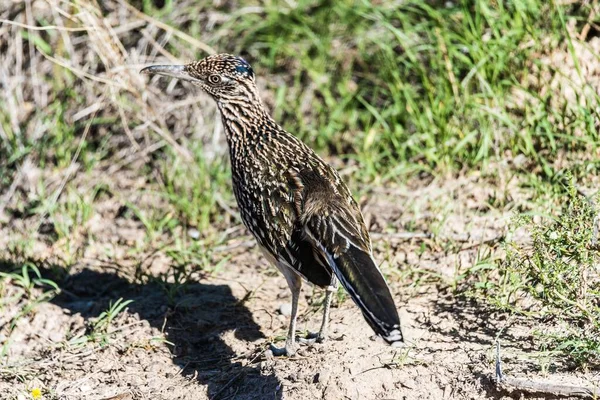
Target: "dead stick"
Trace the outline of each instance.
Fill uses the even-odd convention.
[[[492,237],[486,238],[482,236],[473,236],[469,233],[450,235],[434,235],[433,233],[425,232],[405,232],[383,233],[375,232],[370,234],[373,239],[394,239],[399,240],[422,239],[438,239],[451,240],[457,242],[461,242],[465,243],[470,242],[477,242],[476,245],[493,243],[502,240],[505,236],[503,233]]]
[[[570,385],[561,385],[524,379],[520,379],[507,377],[502,374],[500,354],[500,345],[498,340],[496,343],[496,381],[497,385],[504,389],[511,390],[517,390],[530,393],[537,393],[558,396],[572,396],[584,398],[596,399],[600,394],[600,390],[596,388],[592,388]]]

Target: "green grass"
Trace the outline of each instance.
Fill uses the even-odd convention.
[[[490,264],[484,269],[474,269],[470,272],[478,276],[479,282],[471,287],[498,308],[522,314],[541,322],[537,334],[545,349],[556,358],[566,360],[578,367],[598,367],[600,363],[600,276],[598,269],[599,253],[598,238],[593,225],[598,223],[597,198],[586,198],[575,189],[573,183],[569,182],[564,194],[562,210],[556,218],[550,215],[516,215],[511,226],[512,231],[524,230],[531,236],[532,244],[526,245],[509,239],[505,245],[506,256],[503,260]]]
[[[124,300],[121,297],[114,302],[110,302],[108,309],[104,311],[97,317],[92,320],[90,324],[90,331],[88,335],[85,336],[86,340],[98,342],[102,345],[108,344],[110,337],[110,330],[115,319],[133,300]]]
[[[31,263],[24,263],[21,268],[13,271],[5,272],[0,271],[0,311],[4,314],[9,307],[16,310],[10,319],[3,319],[4,333],[6,337],[5,341],[1,343],[0,352],[0,361],[4,361],[7,356],[9,347],[11,342],[11,335],[19,320],[27,317],[34,313],[37,307],[41,304],[49,301],[60,293],[60,289],[54,281],[43,278],[38,267]]]
[[[195,159],[191,162],[186,162],[171,155],[162,165],[164,181],[164,187],[162,194],[167,200],[181,220],[203,232],[207,231],[212,223],[226,223],[230,221],[230,215],[219,204],[219,199],[223,199],[222,203],[231,204],[230,190],[221,190],[230,186],[229,171],[226,165],[221,159],[208,161],[203,154],[203,147],[198,143],[194,143],[191,149]]]
[[[551,106],[531,88],[523,87],[523,78],[532,72],[534,54],[549,51],[568,36],[559,18],[572,10],[539,1],[519,1],[513,2],[459,1],[450,7],[418,1],[408,1],[397,7],[375,6],[367,2],[339,2],[327,5],[312,1],[301,1],[292,9],[273,5],[263,14],[244,15],[232,19],[227,26],[242,38],[237,44],[222,43],[236,52],[247,52],[258,60],[267,77],[275,71],[288,75],[284,83],[268,84],[276,94],[275,114],[289,130],[298,134],[318,148],[358,159],[370,181],[380,174],[393,179],[395,173],[421,169],[429,171],[443,169],[478,168],[491,160],[503,158],[508,150],[512,155],[523,154],[536,163],[551,164],[561,149],[573,151],[598,149],[598,134],[594,123],[598,118],[598,110],[563,103]],[[515,110],[513,94],[516,89],[526,90],[534,99]]]

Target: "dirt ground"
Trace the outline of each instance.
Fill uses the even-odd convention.
[[[376,259],[381,261],[400,311],[407,347],[394,350],[375,337],[350,299],[341,295],[335,300],[331,318],[331,341],[303,348],[294,358],[271,359],[264,352],[274,339],[281,345],[289,318],[279,313],[280,306],[291,300],[285,281],[261,256],[242,227],[234,228],[226,244],[215,250],[219,257],[230,257],[218,270],[193,272],[191,282],[181,288],[154,278],[170,270],[169,258],[158,251],[141,260],[128,257],[127,248],[145,235],[141,222],[123,217],[118,203],[110,198],[95,204],[97,215],[88,222],[95,241],[88,243],[80,260],[67,271],[60,283],[62,292],[50,302],[41,304],[29,315],[20,319],[10,337],[8,367],[0,370],[0,397],[4,399],[28,398],[31,387],[41,387],[45,398],[68,399],[450,399],[519,398],[522,394],[498,389],[494,382],[496,336],[501,340],[504,373],[510,376],[588,386],[600,385],[598,375],[569,372],[553,367],[543,372],[532,337],[538,327],[490,309],[451,290],[451,283],[489,247],[504,234],[511,213],[489,207],[490,198],[502,197],[498,187],[510,188],[510,183],[491,185],[489,179],[477,175],[461,178],[424,180],[372,192],[361,202],[373,236]],[[299,330],[316,330],[320,323],[322,292],[304,285]],[[134,300],[112,323],[105,338],[89,340],[91,323],[118,298]],[[47,261],[44,275],[56,277],[52,244],[41,235],[36,240],[36,255]],[[6,341],[7,323],[18,310],[17,306],[4,307],[0,339]],[[409,222],[415,232],[436,232],[438,239],[406,238],[404,233]],[[9,237],[19,231],[17,220],[3,226],[1,249],[5,247]],[[527,198],[512,187],[510,200],[525,203]],[[0,267],[5,271],[17,265],[4,254]],[[113,258],[106,257],[108,247]]]

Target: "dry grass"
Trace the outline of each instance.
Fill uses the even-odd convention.
[[[51,112],[61,106],[59,119],[65,125],[76,128],[76,137],[70,145],[79,149],[100,146],[102,142],[109,141],[108,152],[116,154],[110,160],[109,174],[139,158],[147,161],[150,154],[166,145],[170,146],[186,161],[192,160],[185,135],[206,140],[209,153],[213,137],[218,134],[204,118],[213,114],[213,107],[202,95],[173,102],[173,95],[181,94],[181,90],[174,89],[176,81],[171,81],[165,91],[147,84],[138,69],[151,62],[174,62],[178,59],[191,59],[213,50],[207,45],[140,12],[125,2],[102,2],[102,9],[94,2],[39,1],[13,3],[2,15],[0,37],[7,38],[27,37],[27,40],[3,40],[0,74],[2,88],[3,119],[0,128],[3,153],[10,156],[12,165],[27,164],[23,159],[40,157],[42,152],[59,166],[67,160],[71,169],[82,163],[80,151],[71,152],[72,158],[58,160],[57,150],[40,148],[36,144],[56,135],[57,123]],[[64,181],[52,191],[56,198],[64,186]],[[47,25],[39,27],[40,21],[53,21]],[[197,132],[187,132],[190,126],[197,127]],[[68,180],[75,171],[70,171],[63,179]],[[215,151],[222,155],[222,147],[215,146]],[[178,58],[171,53],[177,50]]]
[[[44,224],[58,225],[60,221],[73,226],[57,210],[79,198],[82,208],[90,204],[99,190],[127,199],[123,190],[138,190],[148,182],[148,192],[135,204],[164,203],[165,199],[183,197],[177,190],[192,191],[193,182],[168,186],[174,175],[204,175],[198,179],[208,181],[224,166],[211,167],[212,160],[220,160],[226,149],[214,104],[200,92],[191,95],[174,80],[149,86],[138,70],[152,61],[170,63],[183,59],[193,59],[214,51],[206,44],[139,11],[124,1],[96,3],[91,1],[27,1],[14,3],[1,14],[0,36],[2,45],[0,57],[0,85],[3,89],[0,99],[3,111],[0,115],[0,187],[4,188],[0,205],[0,222],[9,222],[6,207],[37,219],[26,233],[33,239]],[[206,193],[196,194],[211,204],[218,202],[228,210],[232,206],[212,191],[203,189]],[[190,211],[195,217],[189,223],[207,228],[208,219]],[[213,204],[206,213],[214,213],[219,208]],[[72,233],[67,229],[63,236],[69,237]],[[206,207],[201,200],[197,207]],[[72,243],[81,239],[68,238]],[[11,40],[20,37],[26,40]]]

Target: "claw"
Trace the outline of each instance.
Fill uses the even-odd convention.
[[[290,357],[295,355],[298,349],[298,344],[305,345],[312,345],[316,343],[320,343],[324,342],[327,338],[320,333],[309,332],[306,337],[302,337],[296,336],[296,340],[294,344],[287,340],[284,347],[277,347],[271,343],[268,348],[275,357],[286,356]]]
[[[304,338],[302,337],[298,337],[297,341],[302,344],[306,344],[323,343],[328,338],[320,332],[319,333],[309,332]]]

